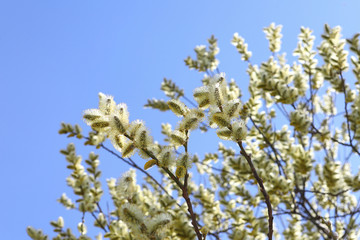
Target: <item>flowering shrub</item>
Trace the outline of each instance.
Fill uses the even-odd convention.
[[[162,133],[165,138],[165,145],[154,140],[143,120],[131,120],[125,103],[117,104],[112,96],[99,93],[99,108],[84,110],[83,119],[93,130],[84,136],[78,125],[62,124],[59,133],[85,140],[85,144],[108,151],[133,168],[117,179],[107,179],[108,191],[113,199],[113,210],[106,214],[101,207],[101,201],[104,191],[100,181],[99,156],[92,152],[83,165],[81,156],[76,154],[75,145],[71,143],[61,153],[65,155],[68,169],[72,171],[67,181],[77,198],[75,203],[63,193],[58,201],[68,209],[73,209],[92,216],[93,222],[87,223],[83,217],[78,225],[79,234],[74,234],[70,228],[65,229],[63,217],[51,222],[57,235],[53,239],[91,239],[87,234],[87,227],[93,224],[100,232],[96,239],[106,238],[127,240],[134,239],[274,239],[351,239],[360,239],[359,221],[360,209],[358,200],[360,187],[360,172],[352,169],[351,162],[359,157],[360,121],[360,56],[359,33],[347,41],[351,53],[352,74],[344,75],[349,69],[348,53],[345,49],[346,40],[341,38],[340,27],[331,28],[326,25],[321,44],[314,50],[314,37],[310,29],[301,28],[298,45],[293,53],[299,60],[289,65],[284,56],[275,54],[281,50],[281,27],[272,24],[264,29],[272,54],[267,61],[255,66],[251,61],[251,54],[244,39],[235,33],[231,41],[248,65],[247,72],[249,76],[249,99],[243,99],[240,89],[234,80],[227,81],[225,74],[219,72],[217,40],[212,36],[208,41],[210,47],[200,46],[195,48],[196,58],[187,57],[185,63],[189,68],[205,73],[201,85],[193,91],[194,102],[184,95],[184,91],[170,80],[164,79],[161,88],[169,99],[168,101],[152,99],[144,106],[162,111],[171,111],[180,119],[174,130],[169,123],[162,123]],[[191,133],[198,129],[204,132],[215,131],[220,140],[231,141],[237,145],[235,150],[226,146],[226,142],[220,141],[217,152],[207,154],[202,158],[188,150],[188,144]],[[33,239],[49,239],[40,231],[28,226],[27,233]],[[200,174],[207,178],[211,184],[207,187],[194,181],[191,177]],[[161,176],[161,183],[145,170],[156,166]],[[146,175],[143,186],[136,184],[136,170]],[[135,154],[146,160],[144,164],[132,158]],[[106,148],[108,138],[116,151]],[[289,123],[279,128],[278,118]],[[341,150],[348,155],[343,158],[337,153]]]

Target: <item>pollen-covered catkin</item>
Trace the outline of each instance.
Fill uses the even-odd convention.
[[[305,111],[297,109],[297,110],[294,111],[290,113],[290,125],[294,126],[295,130],[300,131],[298,132],[306,133],[308,130],[311,124],[311,119]]]
[[[108,115],[112,114],[116,107],[116,105],[114,101],[112,96],[108,95],[106,95],[100,92],[99,95],[99,110],[103,112],[104,115]]]
[[[144,122],[141,120],[136,120],[132,122],[131,122],[128,129],[129,134],[132,139],[134,138],[137,133],[137,131],[142,127],[144,126]]]
[[[99,119],[101,120],[97,121],[96,121],[91,124],[92,129],[94,129],[94,130],[99,132],[106,131],[110,125],[109,121]]]
[[[192,165],[192,160],[190,154],[186,153],[183,153],[179,155],[176,161],[176,165],[178,166],[182,166],[186,168],[184,169],[190,169]]]
[[[117,135],[113,135],[109,136],[112,143],[116,150],[119,150],[117,151],[121,152],[124,145],[126,141],[126,137],[124,135],[118,134]]]
[[[91,124],[92,122],[101,118],[103,114],[102,113],[99,109],[88,109],[83,112],[83,117],[84,121],[88,124]]]
[[[186,168],[183,166],[178,166],[176,169],[175,174],[178,178],[182,178],[185,177],[186,173]]]
[[[228,128],[225,127],[221,128],[220,128],[216,131],[217,135],[220,139],[227,140],[231,140],[232,135],[232,131]]]
[[[203,119],[205,115],[201,110],[197,109],[191,109],[179,123],[178,128],[178,130],[182,131],[191,130],[195,130]]]
[[[211,116],[211,120],[215,123],[220,127],[229,127],[230,125],[230,119],[227,115],[222,112],[217,112],[215,113]]]
[[[138,226],[142,224],[143,222],[144,217],[145,217],[143,213],[135,204],[126,203],[122,206],[121,207],[121,211],[122,215],[121,216],[124,221]]]
[[[240,141],[244,140],[247,135],[247,129],[245,123],[241,120],[237,121],[235,121],[232,125],[232,132],[233,140],[237,142]]]
[[[175,130],[171,133],[170,138],[170,140],[172,144],[176,145],[174,146],[179,146],[183,145],[186,141],[186,135],[183,131]]]
[[[180,117],[183,116],[187,115],[186,114],[189,110],[187,106],[184,103],[177,99],[172,99],[168,101],[168,105],[171,111],[176,115]]]
[[[240,101],[238,99],[234,99],[234,100],[229,101],[224,104],[223,110],[224,112],[229,118],[238,117],[241,105]]]
[[[152,138],[149,133],[146,127],[144,126],[140,126],[137,130],[134,137],[134,141],[137,147],[141,149],[147,148],[152,142]]]
[[[116,130],[118,133],[123,134],[125,133],[127,128],[127,124],[125,122],[121,121],[119,117],[115,115],[114,115],[112,119],[111,124],[112,129]]]
[[[124,158],[131,157],[135,152],[136,148],[134,142],[130,141],[127,141],[124,145],[122,149],[122,155]]]
[[[172,148],[168,146],[165,146],[158,155],[159,162],[159,166],[168,168],[174,165],[175,161],[175,154]]]

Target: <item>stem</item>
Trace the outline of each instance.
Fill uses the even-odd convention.
[[[314,110],[314,101],[313,88],[311,78],[311,71],[310,69],[309,78],[310,94],[310,99],[309,97],[310,102],[311,120],[313,126],[314,124],[314,119],[315,115]],[[310,137],[309,150],[311,149],[313,137],[314,136],[313,133]]]
[[[91,212],[91,214],[96,221],[102,229],[103,229],[106,234],[107,232],[107,230],[106,229],[98,219],[94,213],[95,212]]]
[[[188,187],[188,181],[189,175],[186,169],[186,172],[184,180],[184,184],[182,190],[183,194],[182,195],[186,202],[188,207],[188,212],[189,212],[191,217],[191,221],[198,239],[201,240],[203,239],[198,227],[198,223],[197,222],[196,217],[193,211],[192,204],[189,197],[188,190],[187,185]],[[188,130],[185,131],[187,137],[185,142],[183,146],[184,146],[185,152],[188,153]]]
[[[163,168],[163,169],[169,176],[178,186],[182,191],[182,195],[185,200],[188,207],[188,211],[190,215],[192,226],[193,224],[194,229],[199,240],[202,240],[202,236],[199,230],[197,220],[196,222],[196,217],[193,211],[192,204],[190,200],[187,187],[188,181],[188,173],[186,173],[184,183],[183,185],[176,176],[167,168]]]
[[[268,219],[269,225],[268,230],[269,228],[268,235],[268,239],[271,240],[272,240],[273,230],[273,219],[272,208],[269,196],[263,184],[263,182],[261,178],[259,176],[252,162],[251,158],[246,152],[242,144],[242,141],[238,141],[240,142],[237,142],[241,150],[241,154],[244,156],[248,163],[254,176],[257,181],[261,191],[265,199],[265,202],[267,206],[268,212]]]
[[[349,138],[350,146],[351,146],[353,151],[360,155],[359,151],[357,149],[353,144],[353,138],[351,136],[351,131],[349,117],[348,108],[347,110],[348,103],[346,99],[346,95],[345,78],[344,80],[341,70],[340,72],[340,76],[342,83],[343,90],[344,92],[344,96],[345,112],[345,116],[347,125],[347,129]],[[355,138],[355,133],[354,136]]]
[[[197,222],[196,217],[193,211],[192,204],[189,197],[188,192],[187,186],[188,180],[188,173],[186,173],[184,183],[184,187],[182,190],[183,194],[182,195],[186,202],[188,207],[188,210],[190,214],[192,222],[191,222],[193,226],[196,233],[198,239],[201,240],[202,240],[202,236],[199,230]]]

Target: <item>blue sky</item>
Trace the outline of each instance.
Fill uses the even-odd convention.
[[[220,69],[238,82],[245,93],[248,81],[245,72],[246,64],[242,63],[235,49],[230,43],[233,33],[237,32],[245,38],[253,55],[252,61],[256,64],[268,58],[269,52],[262,28],[273,22],[283,25],[283,50],[289,53],[295,48],[300,27],[305,26],[314,30],[318,42],[325,22],[331,26],[342,25],[344,37],[350,37],[360,30],[359,1],[204,1],[76,1],[72,0],[54,1],[13,1],[0,1],[0,80],[2,92],[0,96],[1,112],[0,124],[3,128],[1,132],[0,143],[1,182],[2,188],[0,203],[2,210],[0,221],[1,239],[27,239],[25,228],[29,225],[51,232],[48,222],[61,215],[65,217],[65,223],[73,224],[80,221],[81,215],[67,211],[55,201],[64,192],[71,193],[64,180],[70,172],[65,169],[65,159],[58,153],[70,140],[57,134],[61,122],[80,123],[84,130],[90,130],[82,123],[81,114],[84,109],[97,107],[98,101],[97,95],[100,91],[115,96],[116,102],[127,102],[132,119],[143,118],[156,137],[160,137],[160,124],[168,118],[174,123],[175,119],[171,114],[158,112],[142,108],[148,98],[165,98],[159,89],[163,77],[174,79],[189,96],[193,88],[200,85],[201,75],[187,69],[183,61],[188,55],[194,56],[193,49],[196,45],[205,44],[212,33],[219,39],[220,55]],[[100,152],[101,167],[104,171],[103,178],[118,177],[129,168],[108,154]],[[192,147],[198,151],[211,151],[217,144],[209,145],[199,144],[194,141]],[[80,147],[82,142],[70,139],[79,146],[79,152],[86,159],[87,154],[95,149]]]

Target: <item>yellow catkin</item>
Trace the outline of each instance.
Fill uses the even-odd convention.
[[[168,101],[168,105],[172,112],[176,114],[178,116],[185,116],[188,110],[188,109],[185,104],[180,101],[176,99],[171,99],[173,100]]]
[[[100,121],[96,122],[95,121],[92,125],[91,123],[91,127],[96,130],[100,130],[109,126],[109,122],[105,121]]]
[[[192,118],[184,118],[181,124],[181,128],[184,129],[188,130],[192,129],[191,130],[196,128],[198,124],[198,118],[194,117]]]
[[[219,138],[223,139],[224,140],[229,140],[231,139],[232,131],[230,129],[226,128],[220,128],[222,129],[218,129],[216,132]]]
[[[114,141],[119,148],[122,148],[124,145],[124,141],[121,135],[116,135],[114,138],[115,141]]]
[[[84,113],[83,118],[90,121],[93,121],[100,118],[100,116],[99,115],[85,114]]]
[[[114,123],[116,124],[114,124],[118,132],[122,134],[126,132],[126,129],[124,125],[121,121],[117,116],[114,116]]]
[[[212,122],[213,120],[218,126],[222,127],[226,127],[230,125],[230,124],[226,116],[220,112],[213,114],[212,118]]]
[[[132,142],[130,143],[125,144],[125,145],[122,150],[123,150],[122,156],[125,157],[129,157],[133,154],[135,149],[135,146]]]
[[[199,99],[198,104],[199,104],[199,108],[206,108],[208,107],[210,103],[210,99],[208,98],[202,98],[204,99]]]
[[[176,145],[183,145],[185,143],[186,139],[186,138],[185,134],[179,131],[175,130],[170,136],[171,138],[171,142]]]
[[[186,172],[186,168],[183,166],[179,166],[176,168],[176,172],[175,173],[178,178],[183,178],[185,176]]]
[[[227,114],[229,117],[233,117],[237,111],[240,105],[240,104],[241,103],[237,102],[235,103],[227,109]]]

